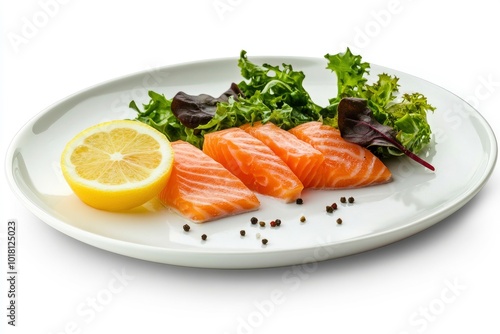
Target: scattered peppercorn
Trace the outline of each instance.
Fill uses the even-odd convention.
[[[296,204],[301,205],[303,204],[303,199],[302,198],[298,198],[297,200],[296,198]]]
[[[353,202],[354,204],[354,198],[353,197],[349,197],[348,200],[348,202],[352,204]]]
[[[305,216],[301,216],[300,218],[300,222],[305,222],[306,220]]]
[[[334,210],[332,206],[327,205],[326,208],[326,212],[329,213],[333,213]]]
[[[340,224],[338,225],[342,224],[342,220],[343,219],[339,218],[336,220],[337,224]]]
[[[245,230],[240,230],[240,234],[241,236],[245,236],[246,232]]]
[[[265,245],[268,243],[268,239],[264,239],[266,238],[262,239],[262,244]]]
[[[280,226],[281,224],[281,220],[280,219],[276,219],[275,222],[277,226]]]
[[[202,234],[201,238],[202,240],[206,240],[207,239],[207,235],[206,234]]]
[[[341,197],[340,200],[341,203],[346,203],[346,197]]]
[[[266,223],[264,221],[260,221],[259,224],[261,227],[265,227]]]
[[[332,207],[333,210],[337,210],[338,208],[337,203],[332,203],[331,207]]]
[[[188,232],[190,230],[190,226],[187,224],[183,225],[183,227],[184,231]]]
[[[250,221],[252,222],[250,223],[254,225],[257,224],[258,220],[256,217],[252,217]]]
[[[271,227],[276,227],[277,226],[276,221],[271,221],[270,223]]]

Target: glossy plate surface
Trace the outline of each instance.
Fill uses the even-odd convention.
[[[433,132],[433,142],[423,157],[437,168],[431,172],[405,158],[393,160],[387,163],[395,179],[388,184],[360,189],[329,191],[305,191],[303,195],[304,205],[286,204],[260,195],[262,207],[257,211],[199,225],[190,223],[191,230],[185,233],[182,226],[187,222],[155,201],[126,213],[111,213],[95,210],[81,203],[72,193],[62,176],[59,165],[60,155],[66,143],[81,130],[100,122],[113,119],[134,118],[136,114],[127,107],[131,100],[141,103],[148,102],[147,90],[159,91],[169,98],[181,90],[191,94],[205,93],[218,96],[233,82],[242,81],[236,59],[222,59],[185,64],[146,71],[100,84],[68,97],[43,111],[22,128],[11,143],[6,160],[7,177],[13,190],[30,211],[49,225],[73,238],[102,249],[136,258],[175,265],[214,268],[252,268],[282,266],[330,259],[373,249],[405,238],[433,225],[462,207],[479,191],[488,179],[495,165],[497,154],[497,144],[490,126],[470,105],[444,89],[416,77],[372,64],[371,74],[386,72],[399,77],[402,92],[422,92],[436,108],[436,112],[428,116]],[[275,64],[288,63],[307,74],[304,84],[317,104],[326,105],[327,99],[336,95],[336,78],[326,67],[325,59],[284,57],[253,57],[251,61]],[[324,207],[334,202],[340,205],[334,214],[327,214]],[[265,227],[250,225],[252,215],[267,223]],[[354,204],[339,204],[342,196],[355,198]],[[283,220],[280,227],[270,228],[269,222],[277,218]],[[262,245],[261,238],[269,239],[267,245]],[[301,215],[307,219],[304,223],[299,222]],[[200,238],[203,233],[209,237],[204,241]],[[240,230],[246,230],[246,236],[240,236]],[[337,217],[344,222],[340,225],[336,223]]]

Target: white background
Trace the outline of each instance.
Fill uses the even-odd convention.
[[[7,186],[2,171],[1,232],[3,237],[1,255],[0,330],[9,333],[153,333],[160,332],[189,333],[333,333],[491,333],[499,331],[500,274],[497,269],[500,252],[498,214],[499,175],[496,170],[482,191],[460,211],[430,229],[403,241],[366,253],[321,263],[308,273],[299,267],[236,271],[184,268],[145,262],[102,251],[72,239],[49,227],[25,209]],[[423,78],[444,87],[473,104],[499,134],[500,76],[499,19],[492,1],[483,0],[439,3],[427,0],[330,1],[316,0],[302,1],[224,0],[170,1],[26,0],[1,2],[1,88],[1,153],[3,157],[12,138],[26,122],[51,104],[86,87],[126,74],[181,62],[222,57],[237,57],[243,48],[253,55],[321,56],[342,51],[348,45],[366,61],[394,68]],[[10,218],[18,221],[18,270],[17,327],[7,326],[7,304],[5,225]]]

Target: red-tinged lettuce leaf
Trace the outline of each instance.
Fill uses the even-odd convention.
[[[404,147],[396,138],[396,134],[393,128],[381,124],[374,118],[371,110],[368,106],[367,100],[359,98],[344,98],[339,102],[338,109],[338,127],[343,138],[348,141],[368,148],[374,146],[383,146],[396,148],[409,157],[420,164],[433,171],[436,169],[433,166],[416,155]]]
[[[172,98],[171,109],[176,118],[186,127],[193,129],[201,125],[206,124],[212,120],[217,110],[217,106],[219,102],[227,102],[230,96],[237,100],[238,96],[242,94],[238,86],[234,83],[232,83],[229,89],[220,96],[216,98],[207,94],[194,95],[190,95],[184,92],[179,92]]]

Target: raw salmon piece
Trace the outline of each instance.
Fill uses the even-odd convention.
[[[280,199],[286,202],[294,201],[299,198],[304,187],[297,177],[284,162],[259,140],[239,128],[230,128],[223,130],[206,134],[204,138],[203,151],[215,160],[219,162],[238,178],[253,191]]]
[[[195,222],[200,223],[224,217],[257,209],[260,203],[254,193],[246,187],[243,183],[220,164],[192,145],[183,141],[176,141],[171,143],[174,151],[174,161],[172,173],[166,186],[159,195],[160,201],[175,210],[183,216]]]
[[[391,180],[391,173],[387,167],[374,155],[369,150],[358,145],[348,142],[342,138],[338,130],[330,126],[324,125],[319,122],[310,122],[299,125],[289,131],[298,138],[310,144],[325,155],[325,159],[322,166],[316,171],[316,175],[310,186],[314,188],[334,189],[339,188],[352,188],[387,182]]]
[[[324,160],[324,155],[309,144],[299,139],[295,136],[287,131],[282,129],[270,122],[264,124],[257,122],[252,125],[247,124],[241,127],[245,131],[261,141],[267,146],[279,157],[285,162],[302,183],[305,188],[310,187],[311,183],[316,175],[316,171]]]

